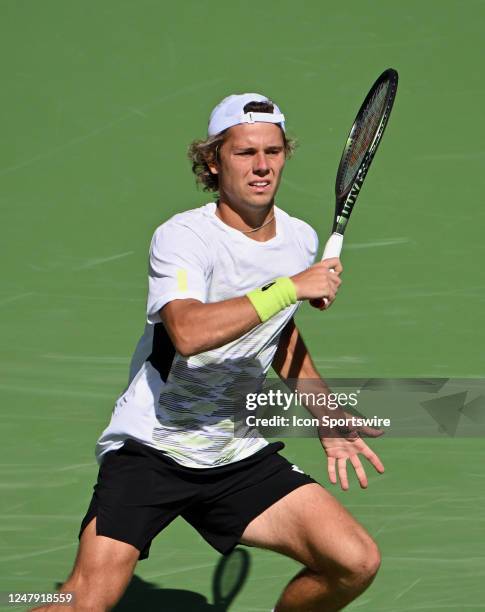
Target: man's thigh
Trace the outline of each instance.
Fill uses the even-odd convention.
[[[268,508],[248,525],[240,540],[242,544],[273,550],[293,558],[314,571],[326,570],[339,572],[343,568],[353,566],[357,560],[362,558],[376,547],[369,534],[332,495],[317,483],[302,486],[293,491]]]
[[[62,586],[60,591],[74,593],[74,598],[72,604],[63,606],[62,610],[102,611],[109,610],[117,603],[122,596],[130,581],[140,554],[139,550],[131,545],[108,537],[96,535],[96,517],[86,527],[82,534],[74,567],[68,579]],[[53,605],[35,608],[36,611],[45,612],[52,610],[58,610],[58,606]]]
[[[140,555],[140,551],[132,545],[118,540],[96,534],[96,517],[83,530],[72,576],[78,576],[82,579],[88,578],[91,582],[95,581],[105,585],[115,582],[123,583],[130,579]]]

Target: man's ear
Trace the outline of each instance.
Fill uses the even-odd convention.
[[[215,153],[214,154],[210,161],[207,161],[207,164],[211,173],[217,175],[219,172],[218,168],[218,164],[219,150],[220,146],[219,143],[216,147]]]
[[[214,158],[212,161],[206,163],[209,169],[212,174],[218,174],[218,165]]]

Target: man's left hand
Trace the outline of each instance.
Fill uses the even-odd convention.
[[[367,476],[358,454],[361,454],[374,466],[377,472],[384,473],[384,466],[379,458],[358,435],[357,430],[351,435],[354,437],[321,437],[320,440],[328,459],[328,473],[331,484],[337,484],[337,470],[342,489],[345,490],[349,489],[347,470],[347,460],[349,460],[353,466],[360,484],[361,488],[367,488],[368,484]]]

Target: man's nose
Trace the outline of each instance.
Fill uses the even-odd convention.
[[[254,173],[260,175],[266,175],[269,171],[269,167],[267,158],[264,153],[257,153],[254,158],[254,164],[253,169]]]

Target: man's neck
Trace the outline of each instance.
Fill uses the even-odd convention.
[[[255,241],[264,242],[273,238],[276,234],[276,221],[274,217],[275,212],[273,204],[258,210],[242,211],[235,208],[222,199],[217,202],[216,215],[225,223],[231,227],[240,231]]]

